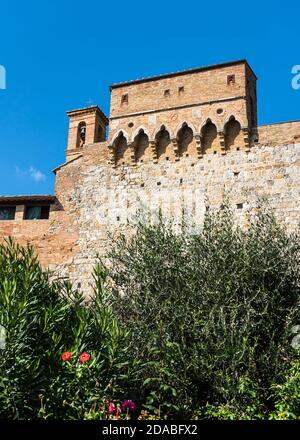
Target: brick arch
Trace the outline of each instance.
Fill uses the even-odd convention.
[[[140,132],[142,130],[148,137],[150,140],[150,133],[148,129],[143,126],[139,126],[133,133],[131,139],[131,140],[133,143],[136,137]]]
[[[177,136],[179,131],[185,124],[193,131],[193,135],[195,135],[196,131],[195,127],[192,123],[187,120],[182,121],[180,124],[178,124],[175,131],[175,135]]]
[[[121,134],[126,138],[128,144],[129,142],[129,136],[127,132],[123,129],[121,129],[117,131],[113,136],[111,140],[110,145],[112,146],[117,137]]]
[[[170,136],[170,139],[172,139],[174,138],[174,134],[172,128],[167,124],[163,123],[158,126],[160,127],[156,127],[152,134],[153,135],[151,140],[153,139],[155,140],[158,133],[161,131],[162,127],[164,127],[168,132]]]
[[[244,138],[242,130],[241,123],[234,117],[236,116],[231,115],[228,119],[226,123],[224,125],[224,133],[225,149],[229,150],[230,149],[239,148],[244,146]]]
[[[219,150],[220,148],[220,143],[218,137],[218,133],[217,126],[209,117],[201,128],[200,130],[201,136],[201,148],[203,153],[214,153],[214,152]]]
[[[112,141],[112,145],[114,157],[115,165],[126,164],[130,164],[131,162],[131,153],[130,149],[128,145],[128,140],[125,135],[123,130],[120,130],[117,135],[118,136],[114,136],[114,140]]]
[[[194,136],[195,134],[195,128],[188,123],[184,121],[178,128],[176,134],[178,153],[178,157],[185,157],[192,156],[197,157],[197,144]]]
[[[201,133],[203,128],[204,128],[207,123],[211,123],[215,125],[218,131],[218,125],[217,121],[214,121],[216,120],[209,118],[207,118],[203,121],[202,122],[199,127],[198,133]]]
[[[147,132],[142,128],[139,128],[139,129],[137,133],[133,139],[134,150],[135,160],[137,163],[141,163],[147,161],[149,161],[148,162],[153,160],[153,156],[152,151],[150,147],[149,140],[149,136]]]
[[[240,123],[241,127],[242,125],[238,118],[233,114],[232,114],[224,120],[224,127],[222,128],[225,128],[226,124],[227,124],[232,120],[234,120]]]
[[[162,124],[160,128],[157,132],[155,136],[155,138],[156,152],[158,161],[167,160],[171,160],[169,159],[174,158],[174,148],[172,142],[172,136],[168,128],[165,124]]]

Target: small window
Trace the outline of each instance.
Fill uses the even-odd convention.
[[[227,78],[227,85],[231,85],[235,84],[235,75],[228,75]]]
[[[164,92],[164,97],[170,97],[170,89],[166,89]]]
[[[180,86],[178,89],[178,93],[181,94],[184,92],[184,86]]]
[[[0,220],[14,220],[15,218],[16,207],[14,206],[12,207],[0,207]]]
[[[50,206],[49,205],[45,205],[43,206],[27,206],[25,209],[24,219],[26,220],[45,219],[49,219]]]
[[[128,104],[128,94],[123,94],[121,98],[121,104]]]
[[[77,133],[77,145],[76,143],[77,148],[82,148],[84,145],[86,141],[86,123],[83,121],[79,123]]]
[[[243,203],[239,203],[235,206],[237,206],[237,209],[242,209],[243,207]]]

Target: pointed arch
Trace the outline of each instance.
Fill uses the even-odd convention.
[[[240,122],[236,120],[234,116],[231,116],[226,124],[225,123],[224,129],[225,149],[231,149],[243,147],[244,143],[244,140]]]
[[[199,128],[199,132],[201,133],[204,127],[209,123],[211,123],[217,127],[218,127],[217,124],[218,123],[210,118],[207,118],[207,119],[203,121]]]
[[[121,130],[113,142],[113,148],[114,152],[115,162],[116,165],[130,163],[130,152],[127,144],[127,140],[122,130]]]
[[[157,155],[157,159],[160,160],[168,160],[172,157],[174,156],[174,151],[173,146],[171,140],[170,133],[165,126],[166,125],[162,125],[160,129],[157,133],[155,137]]]
[[[192,128],[185,122],[184,122],[179,129],[177,133],[177,135],[178,153],[179,157],[189,156],[193,149],[192,147],[197,145],[196,144],[194,140],[194,133]],[[196,154],[196,148],[194,148],[195,152]]]
[[[201,131],[201,144],[203,153],[217,151],[219,148],[219,143],[216,125],[209,119],[208,119],[206,123],[202,126]]]
[[[114,141],[121,135],[119,134],[124,134],[122,135],[126,138],[127,144],[129,141],[129,136],[127,132],[123,129],[121,129],[115,133],[112,138],[110,144],[113,145]]]
[[[146,161],[151,161],[152,159],[152,155],[151,151],[149,147],[149,137],[148,135],[143,128],[140,128],[138,132],[135,136],[134,139],[134,143],[135,159],[138,164],[138,162],[140,163]]]
[[[148,137],[149,140],[150,138],[150,134],[148,129],[143,126],[139,126],[136,130],[135,129],[132,135],[132,141],[134,141],[134,140],[141,131],[143,131]]]
[[[185,125],[187,125],[193,132],[193,136],[196,132],[196,130],[194,124],[193,124],[187,120],[183,121],[177,125],[176,129],[175,134],[178,134],[179,130]]]

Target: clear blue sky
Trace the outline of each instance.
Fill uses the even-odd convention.
[[[231,1],[169,0],[128,1],[72,0],[18,1],[0,2],[0,65],[4,65],[7,73],[7,90],[0,90],[0,194],[48,194],[54,191],[54,175],[50,171],[64,161],[67,138],[67,110],[97,103],[107,115],[109,110],[109,85],[115,82],[243,58],[247,59],[258,77],[258,96],[259,124],[300,119],[300,90],[294,90],[291,86],[291,67],[300,63],[300,49],[299,26],[300,6],[299,1],[285,3],[281,7],[273,1]]]

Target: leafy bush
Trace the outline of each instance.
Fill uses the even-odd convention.
[[[203,228],[192,235],[183,223],[180,232],[160,219],[158,224],[137,224],[135,233],[127,238],[120,235],[110,253],[110,282],[107,271],[101,263],[97,264],[94,273],[94,297],[87,303],[83,294],[69,284],[50,280],[49,272],[42,270],[31,248],[23,248],[10,240],[0,246],[0,418],[30,418],[87,419],[136,417],[143,420],[167,418],[262,419],[300,419],[299,352],[291,346],[291,330],[300,323],[300,242],[298,233],[288,234],[268,209],[260,209],[247,230],[236,227],[231,211],[226,208],[217,213],[207,213]],[[297,334],[293,341],[299,343]]]
[[[0,417],[25,419],[38,417],[45,418],[83,418],[104,417],[109,399],[123,396],[123,382],[129,391],[132,385],[134,368],[134,362],[128,363],[127,348],[128,331],[117,322],[112,311],[112,297],[103,287],[108,273],[98,264],[95,269],[95,294],[91,303],[85,304],[81,292],[73,291],[68,283],[49,282],[49,273],[43,272],[31,248],[23,248],[10,241],[5,245],[0,245],[0,324],[5,330],[5,348],[0,351]],[[77,357],[83,352],[88,352],[91,358],[86,362],[80,362]],[[72,355],[72,360],[63,362],[61,356],[64,351],[69,351]]]
[[[284,383],[280,384],[274,384],[272,387],[274,390],[275,410],[270,414],[270,419],[283,420],[296,419],[300,420],[300,351],[298,348],[297,356],[286,375]]]
[[[119,298],[115,304],[119,318],[130,331],[131,339],[130,349],[131,357],[136,358],[144,365],[141,387],[142,396],[147,402],[147,409],[160,408],[165,415],[190,416],[193,411],[203,417],[213,417],[226,409],[224,419],[230,407],[228,418],[243,418],[268,417],[268,412],[274,405],[270,388],[272,384],[282,382],[294,355],[288,333],[291,326],[299,321],[300,304],[299,300],[300,272],[299,258],[300,243],[298,234],[289,234],[277,222],[272,212],[265,208],[260,210],[247,231],[235,226],[232,213],[226,208],[220,212],[207,214],[203,229],[196,234],[190,235],[185,231],[184,224],[180,234],[174,232],[172,228],[161,221],[155,225],[137,224],[136,233],[129,240],[121,235],[110,254],[115,293]]]

